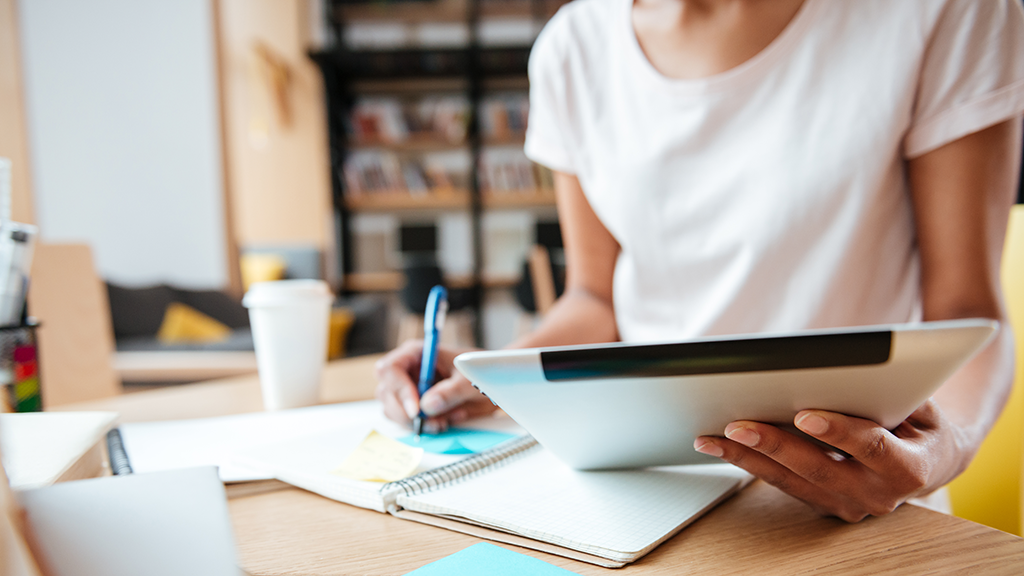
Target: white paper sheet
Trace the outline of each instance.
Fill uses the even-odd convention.
[[[40,555],[51,576],[179,576],[184,574],[200,576],[238,576],[237,559],[225,492],[214,468],[205,467],[148,474],[137,474],[61,483],[53,486],[19,492],[17,498],[26,512],[29,529],[34,534]]]
[[[118,414],[111,412],[37,412],[0,414],[0,443],[2,447],[3,461],[12,488],[17,489],[37,488],[51,484],[101,439],[112,426]]]
[[[200,419],[122,424],[120,428],[125,449],[134,472],[139,473],[210,465],[219,467],[220,479],[224,482],[238,482],[272,478],[268,473],[235,464],[233,454],[248,447],[277,443],[333,429],[366,425],[383,418],[383,411],[378,401],[365,401],[312,407],[274,412],[264,412]]]

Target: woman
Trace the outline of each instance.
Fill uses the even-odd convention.
[[[561,9],[539,37],[530,60],[531,112],[525,152],[534,160],[553,169],[567,260],[567,289],[535,333],[514,345],[518,347],[616,341],[668,341],[710,335],[977,317],[1001,320],[999,337],[892,432],[869,421],[817,410],[800,411],[793,422],[799,429],[853,456],[841,457],[768,424],[743,421],[729,424],[721,437],[700,437],[693,448],[741,467],[825,513],[851,521],[887,513],[908,499],[930,494],[965,469],[1005,403],[1013,375],[1012,340],[997,279],[1003,238],[1018,175],[1024,98],[1024,14],[1015,0],[579,0]],[[390,418],[406,422],[421,407],[440,428],[492,410],[452,367],[453,350],[440,355],[443,380],[419,401],[411,377],[419,362],[419,343],[407,343],[377,365],[378,393]]]

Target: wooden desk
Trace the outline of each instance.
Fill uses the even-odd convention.
[[[585,575],[717,574],[800,574],[805,573],[892,574],[955,573],[1018,574],[1024,571],[1024,539],[907,504],[888,516],[850,525],[838,520],[818,517],[806,506],[763,483],[756,482],[634,564],[615,571],[525,549],[511,548]],[[349,506],[291,487],[229,500],[242,564],[253,575],[402,574],[476,543],[479,539]],[[120,411],[124,422],[233,414],[261,410],[258,380],[249,376],[128,395],[100,401],[64,406],[60,409]],[[374,358],[361,358],[329,364],[321,393],[325,403],[372,398],[374,384],[371,374]]]

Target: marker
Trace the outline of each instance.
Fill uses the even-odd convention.
[[[420,399],[434,383],[437,353],[439,339],[448,308],[447,293],[443,286],[437,285],[432,288],[429,294],[424,319],[424,343],[420,374],[418,384],[418,391]],[[421,409],[419,413],[413,420],[413,430],[418,440],[421,435],[424,423],[427,417]]]

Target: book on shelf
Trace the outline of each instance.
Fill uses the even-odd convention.
[[[534,164],[534,173],[537,180],[538,188],[543,190],[552,191],[554,190],[554,179],[553,172],[548,168],[539,164]]]
[[[459,144],[465,141],[469,119],[469,101],[464,95],[438,95],[406,100],[395,97],[360,97],[353,106],[349,119],[349,132],[356,143],[369,144],[397,144],[412,141],[435,141],[441,143]]]
[[[522,149],[510,147],[491,147],[481,151],[480,168],[480,183],[483,190],[490,193],[500,193],[519,192],[534,193],[540,189],[553,189],[553,176],[550,170],[534,163],[528,159]]]
[[[432,192],[437,193],[451,192],[464,185],[466,179],[464,161],[457,158],[453,159],[451,154],[441,153],[425,154],[419,157],[401,157],[397,154],[389,151],[373,150],[360,150],[350,154],[344,163],[343,172],[347,195],[355,197],[368,194],[406,192],[413,195],[424,195]]]
[[[481,133],[485,139],[495,141],[509,141],[524,138],[526,130],[529,106],[528,95],[522,91],[518,93],[506,93],[492,94],[485,97],[481,100],[480,111]]]
[[[728,465],[662,467],[641,470],[579,471],[567,467],[506,417],[477,420],[461,425],[466,428],[494,428],[517,435],[487,450],[419,468],[419,473],[389,483],[354,480],[331,472],[356,449],[372,429],[383,435],[408,434],[408,430],[393,431],[395,425],[387,422],[316,434],[271,445],[253,446],[234,455],[237,461],[295,486],[341,502],[488,539],[552,553],[603,566],[619,567],[639,559],[743,486],[751,479],[745,472]],[[365,410],[382,410],[377,402],[364,403]]]

